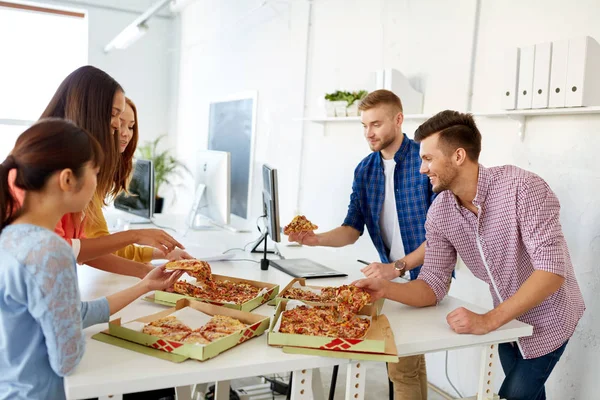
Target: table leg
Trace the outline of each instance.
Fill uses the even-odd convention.
[[[219,381],[215,383],[215,400],[229,400],[230,396],[230,381]]]
[[[177,400],[196,400],[192,398],[192,386],[180,386],[182,387],[177,387],[175,388],[176,396]]]
[[[316,400],[325,400],[324,388],[323,385],[319,368],[317,368],[312,370],[312,385],[313,399]]]
[[[312,378],[313,370],[309,369],[302,370],[293,371],[292,378],[291,396],[291,400],[308,400],[313,399]]]
[[[498,396],[494,394],[493,383],[494,369],[497,364],[499,364],[499,359],[497,349],[497,344],[491,344],[493,345],[484,346],[482,350],[481,357],[480,377],[479,382],[477,396],[477,400],[499,400]]]
[[[365,399],[365,392],[364,394],[366,379],[366,369],[363,362],[351,362],[347,367],[346,387],[345,396],[346,400],[353,400],[357,399],[361,400]]]

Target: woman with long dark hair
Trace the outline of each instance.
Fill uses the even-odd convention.
[[[122,189],[116,184],[115,180],[120,154],[118,149],[120,117],[125,108],[125,96],[122,87],[109,75],[103,71],[92,66],[85,66],[79,68],[66,77],[57,90],[41,117],[55,117],[69,120],[90,133],[99,142],[104,154],[102,163],[99,167],[97,188],[92,199],[82,213],[70,213],[63,216],[56,228],[55,232],[68,241],[72,246],[78,262],[87,264],[106,271],[142,278],[152,267],[142,263],[132,261],[110,254],[132,243],[153,246],[166,255],[177,247],[184,248],[181,244],[162,230],[154,229],[131,230],[88,240],[84,235],[85,223],[95,224],[102,217],[101,208],[107,199],[116,194]],[[26,194],[17,189],[15,193],[21,202]]]
[[[108,321],[109,316],[149,291],[169,288],[182,274],[165,272],[164,267],[154,269],[135,285],[116,294],[90,302],[81,302],[77,281],[76,262],[72,249],[66,241],[52,232],[64,214],[81,214],[97,191],[97,177],[105,161],[100,144],[93,136],[70,122],[60,119],[47,119],[36,123],[19,137],[12,152],[0,166],[0,300],[0,393],[3,398],[36,399],[65,399],[63,377],[73,371],[83,356],[85,345],[84,327]],[[11,189],[8,174],[15,170],[13,187],[26,192],[23,204],[19,207]]]

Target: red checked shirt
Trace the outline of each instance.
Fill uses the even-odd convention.
[[[560,206],[558,199],[544,180],[535,174],[513,166],[486,168],[480,165],[477,190],[473,203],[478,209],[478,216],[461,206],[451,191],[441,192],[430,208],[426,220],[426,237],[427,241],[425,261],[418,279],[424,280],[434,291],[439,303],[447,293],[448,285],[458,254],[474,275],[489,285],[495,307],[515,294],[535,270],[544,270],[562,276],[565,280],[561,288],[537,306],[516,319],[534,327],[533,335],[519,339],[519,347],[524,358],[528,359],[542,356],[555,350],[571,337],[585,309],[585,305],[575,276],[569,253],[559,220]]]

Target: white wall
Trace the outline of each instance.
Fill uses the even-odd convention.
[[[121,2],[100,2],[99,6],[91,2],[82,2],[78,4],[71,1],[47,1],[39,2],[55,5],[86,10],[88,14],[89,36],[89,64],[104,70],[116,79],[136,104],[138,109],[141,141],[153,139],[160,135],[172,132],[176,129],[174,115],[171,105],[177,98],[175,78],[177,77],[179,56],[178,51],[178,33],[176,20],[172,18],[151,18],[148,24],[149,28],[148,33],[125,50],[114,50],[105,54],[103,48],[124,28],[155,1],[146,0],[135,4],[139,13],[116,9],[120,6],[127,6]],[[112,6],[107,8],[102,6]]]
[[[190,159],[195,149],[206,147],[207,103],[213,97],[248,89],[257,89],[259,93],[259,113],[255,166],[267,161],[281,170],[283,221],[297,211],[304,213],[326,230],[338,226],[345,217],[354,168],[359,160],[369,153],[359,124],[331,124],[324,126],[293,121],[303,115],[302,98],[306,94],[306,116],[322,113],[319,100],[327,90],[369,88],[370,72],[383,67],[394,67],[405,73],[416,88],[425,93],[424,113],[432,113],[448,108],[466,111],[475,5],[475,0],[444,2],[437,0],[317,0],[313,2],[306,87],[304,83],[302,32],[301,25],[307,23],[304,2],[292,2],[292,7],[276,3],[278,13],[265,8],[236,23],[239,17],[260,2],[212,1],[194,2],[182,15],[182,49],[178,143],[178,151]],[[600,170],[597,166],[595,149],[600,148],[600,116],[555,116],[528,118],[523,142],[517,137],[515,121],[497,119],[477,119],[483,135],[482,163],[489,166],[510,163],[532,170],[547,180],[558,195],[562,205],[562,223],[576,271],[587,305],[586,313],[547,386],[548,399],[596,399],[600,385],[594,378],[600,368],[599,310],[600,302],[594,294],[600,287],[600,271],[596,265],[600,255]],[[596,1],[506,0],[482,2],[473,94],[473,109],[479,111],[499,111],[502,58],[505,48],[588,34],[600,40],[600,4]],[[450,376],[463,394],[474,394],[480,354],[472,349],[451,352],[449,359]],[[492,306],[487,286],[476,280],[464,266],[459,269],[451,291],[453,295],[483,306]],[[444,375],[444,354],[428,355],[429,381],[452,393]],[[372,259],[377,258],[369,239],[364,236],[357,245],[340,250]],[[406,121],[404,131],[410,136],[419,123]],[[236,29],[219,29],[233,23]]]

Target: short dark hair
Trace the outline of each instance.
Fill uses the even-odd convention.
[[[388,90],[380,89],[370,93],[360,102],[359,106],[359,110],[362,111],[368,110],[376,107],[380,105],[390,105],[394,107],[400,111],[398,112],[403,112],[402,104],[400,98],[394,93]]]
[[[469,159],[475,162],[478,161],[481,150],[481,134],[477,127],[472,114],[468,113],[462,113],[448,109],[437,114],[430,118],[417,128],[414,137],[417,143],[439,132],[440,141],[449,153],[453,152],[459,148],[463,148],[466,152]]]

